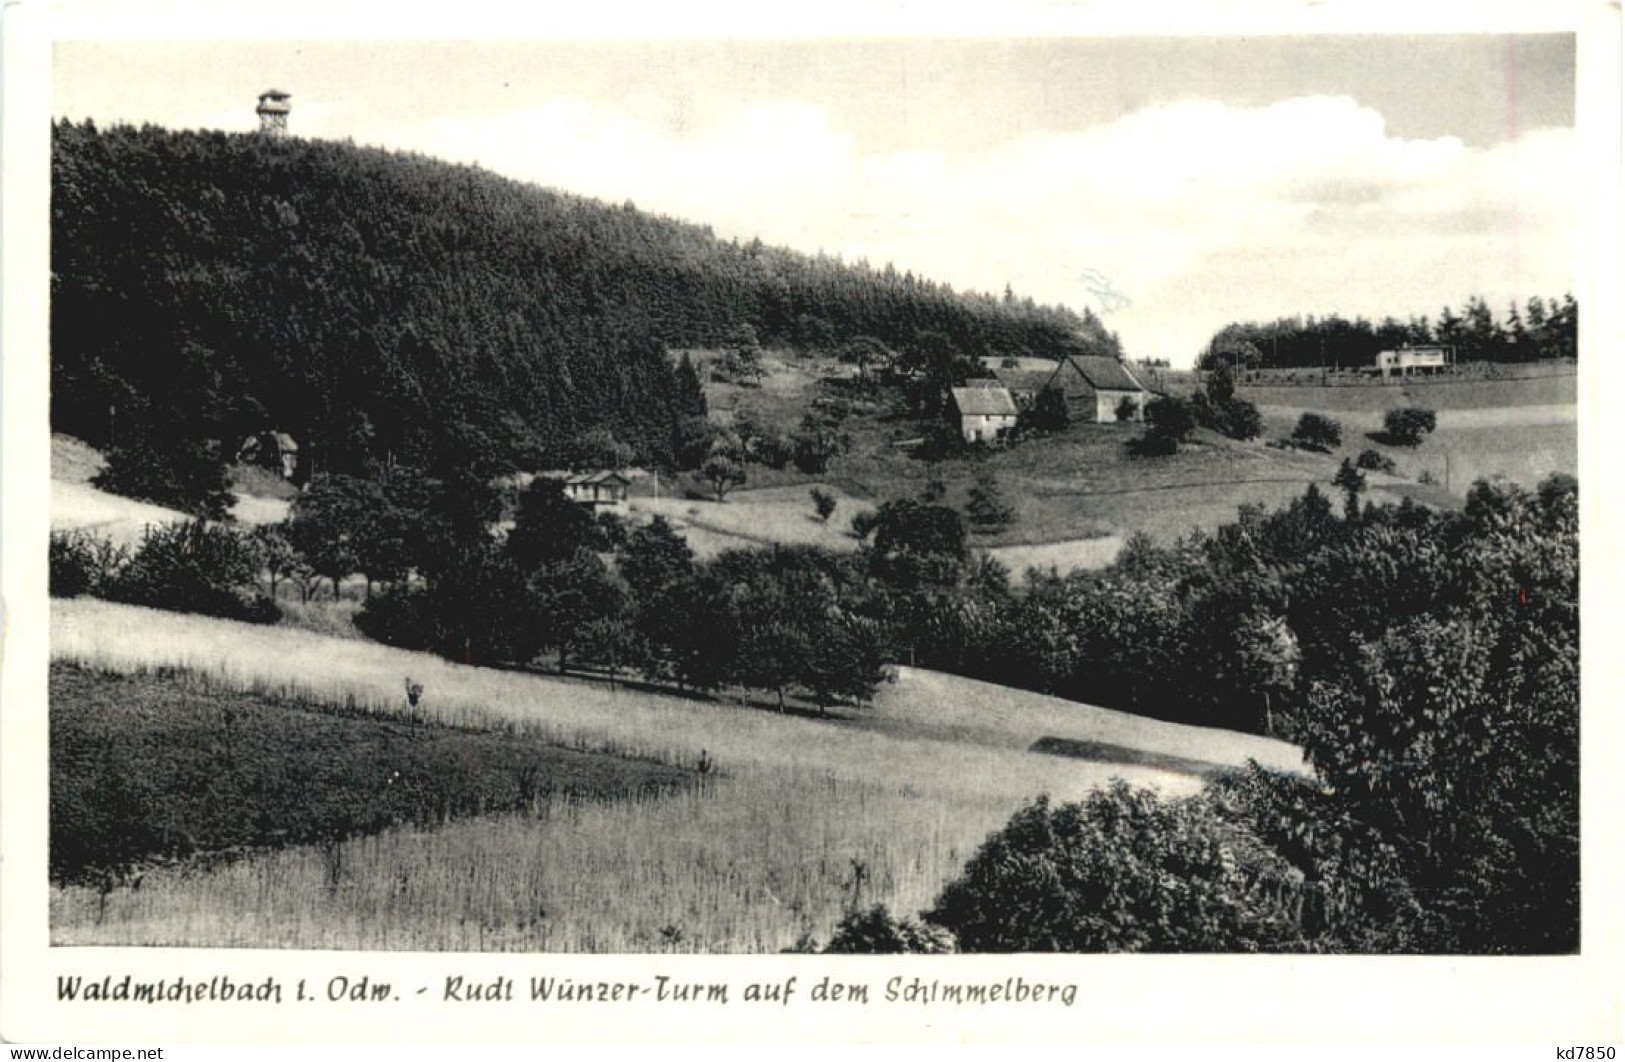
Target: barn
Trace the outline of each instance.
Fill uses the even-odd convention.
[[[1017,407],[1009,392],[1003,386],[972,386],[951,388],[953,404],[958,412],[962,436],[967,443],[983,442],[994,443],[1001,441],[1003,436],[1015,428],[1018,415]]]
[[[1132,420],[1142,420],[1151,392],[1124,363],[1112,357],[1099,355],[1067,355],[1062,357],[1041,389],[1057,388],[1065,397],[1070,421],[1075,422],[1113,423],[1119,420],[1119,411],[1126,399],[1132,409]]]

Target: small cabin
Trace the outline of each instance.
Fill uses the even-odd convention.
[[[587,507],[595,514],[606,511],[624,514],[627,508],[627,498],[631,480],[615,470],[601,470],[596,472],[575,474],[564,480],[565,493],[570,500]]]
[[[246,437],[238,450],[237,459],[242,462],[260,465],[278,472],[285,479],[294,479],[298,471],[299,447],[293,436],[286,432],[273,430]]]
[[[972,386],[951,388],[951,392],[954,405],[958,413],[962,437],[966,443],[998,443],[1017,426],[1018,409],[1009,392],[1003,386]]]

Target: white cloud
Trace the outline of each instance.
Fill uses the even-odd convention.
[[[565,101],[499,115],[438,121],[367,138],[483,165],[504,174],[712,224],[720,233],[887,262],[965,287],[998,291],[1006,282],[1041,301],[1093,305],[1086,269],[1108,276],[1134,304],[1105,317],[1133,354],[1189,361],[1219,324],[1290,313],[1427,314],[1478,293],[1501,305],[1509,297],[1559,293],[1571,287],[1576,154],[1571,130],[1541,130],[1493,148],[1470,148],[1457,139],[1405,140],[1389,136],[1380,114],[1346,97],[1305,97],[1248,109],[1193,99],[1133,113],[1107,124],[1064,135],[1027,135],[978,154],[864,153],[817,108],[795,103],[684,102],[674,114],[643,99],[614,110]]]

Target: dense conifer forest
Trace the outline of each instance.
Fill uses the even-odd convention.
[[[668,350],[717,345],[747,325],[766,343],[828,349],[860,335],[906,350],[922,335],[945,336],[965,354],[1052,354],[1071,347],[1115,351],[1118,345],[1095,318],[1013,297],[961,293],[907,273],[717,238],[709,228],[526,185],[473,168],[340,142],[60,122],[53,129],[53,415],[55,428],[109,448],[136,447],[157,465],[195,466],[203,439],[234,445],[250,433],[279,428],[298,439],[308,471],[360,471],[376,460],[481,474],[567,462],[579,437],[607,429],[643,461],[668,462],[677,425],[693,411]]]

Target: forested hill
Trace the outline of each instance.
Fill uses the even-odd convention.
[[[53,276],[53,413],[55,428],[98,442],[235,439],[273,426],[292,433],[331,470],[355,468],[384,453],[425,468],[454,461],[466,468],[567,460],[573,440],[591,429],[608,428],[647,461],[664,460],[686,401],[666,348],[712,345],[747,323],[767,342],[829,347],[863,334],[904,349],[921,334],[941,333],[967,353],[1049,354],[1080,345],[1114,352],[1117,343],[1094,318],[1013,298],[963,294],[908,275],[717,238],[704,227],[536,188],[473,168],[336,142],[60,122],[54,129]]]

